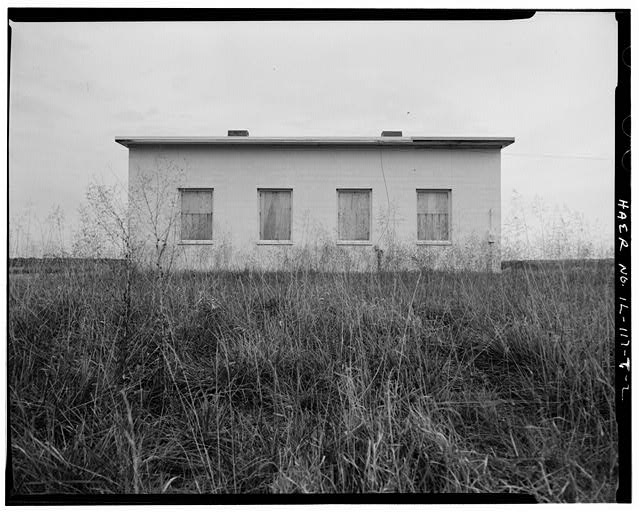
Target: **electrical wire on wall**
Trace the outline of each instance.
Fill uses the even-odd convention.
[[[382,146],[379,149],[379,156],[381,172],[385,188],[385,191],[387,199],[387,209],[386,224],[384,230],[380,234],[374,246],[376,250],[379,248],[378,245],[384,233],[388,233],[391,211],[390,199],[389,195],[384,168],[382,154]]]

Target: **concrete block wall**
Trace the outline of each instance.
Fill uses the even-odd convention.
[[[183,245],[179,243],[178,229],[170,230],[168,247],[165,256],[170,254],[177,268],[237,268],[254,267],[272,269],[301,265],[329,268],[347,265],[357,269],[373,269],[397,259],[397,264],[466,267],[499,270],[500,226],[500,149],[442,149],[407,147],[218,146],[204,145],[141,145],[130,147],[129,187],[133,205],[141,212],[140,205],[148,205],[150,197],[157,199],[161,219],[168,220],[176,213],[178,188],[213,188],[213,213],[214,239],[212,244]],[[339,188],[372,188],[372,225],[370,244],[361,246],[337,245],[337,192]],[[451,245],[422,245],[417,242],[417,189],[452,189]],[[258,188],[292,188],[292,245],[259,245]],[[148,210],[133,221],[134,233],[149,254],[154,252],[154,237],[148,221],[152,213]],[[146,200],[140,195],[143,188],[147,189]]]

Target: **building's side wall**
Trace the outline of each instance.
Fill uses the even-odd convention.
[[[147,255],[155,254],[156,225],[171,221],[175,213],[174,227],[179,227],[178,207],[169,196],[176,194],[178,187],[214,188],[214,242],[210,245],[183,245],[170,243],[163,256],[173,258],[177,267],[276,268],[286,265],[308,265],[315,267],[353,265],[357,268],[400,265],[445,265],[499,268],[500,220],[500,150],[394,148],[288,147],[225,147],[193,146],[139,146],[130,148],[130,189],[135,215],[134,232],[139,239],[147,242]],[[452,190],[452,246],[417,245],[417,204],[416,189],[440,188]],[[362,246],[336,245],[338,188],[372,188],[372,209],[371,244]],[[258,245],[258,188],[289,188],[293,190],[291,246]],[[495,243],[489,243],[490,221]],[[159,222],[154,217],[154,208],[160,211]],[[494,258],[488,261],[490,247]]]

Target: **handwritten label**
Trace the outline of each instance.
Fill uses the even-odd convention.
[[[616,323],[616,341],[622,357],[618,359],[618,367],[622,373],[622,384],[620,391],[622,402],[629,395],[630,389],[630,315],[630,286],[627,285],[630,278],[630,271],[627,265],[618,262],[616,268],[616,278],[620,286],[618,290],[623,292],[617,296]],[[617,238],[619,255],[628,263],[630,234],[629,225],[629,201],[619,198],[616,205]]]

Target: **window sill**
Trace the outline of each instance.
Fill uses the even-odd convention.
[[[415,242],[418,245],[439,246],[451,246],[453,242],[449,241],[431,241],[419,240]]]
[[[293,245],[293,241],[289,240],[261,240],[256,242],[257,245]]]
[[[371,241],[359,240],[347,241],[349,240],[340,240],[336,241],[337,246],[338,245],[352,245],[367,246],[371,246],[372,242]]]
[[[213,240],[186,240],[178,242],[179,247],[180,246],[195,245],[212,245],[214,244]]]

